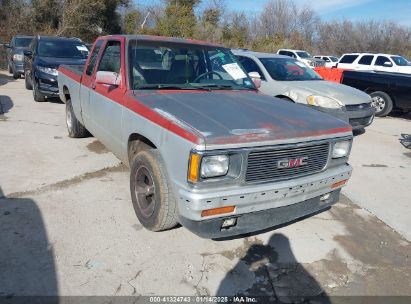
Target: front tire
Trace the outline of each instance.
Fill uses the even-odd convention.
[[[66,104],[66,123],[69,137],[74,138],[82,138],[87,136],[88,132],[86,128],[78,121],[75,115],[70,99],[67,99]]]
[[[27,90],[31,90],[33,89],[32,84],[29,78],[28,73],[29,72],[25,71],[25,77],[24,75],[25,81],[25,87]]]
[[[390,96],[384,92],[378,91],[374,92],[369,95],[372,97],[372,104],[376,110],[375,115],[375,116],[380,117],[384,117],[388,115],[393,109],[393,102]]]
[[[154,149],[140,151],[131,161],[130,186],[132,201],[135,212],[141,224],[147,229],[153,231],[160,231],[169,229],[174,227],[178,224],[177,217],[177,205],[169,183],[164,162],[158,150]]]
[[[13,78],[15,79],[19,79],[20,78],[20,74],[13,70],[12,69]]]
[[[33,84],[33,97],[36,102],[44,102],[45,100],[45,96],[39,92],[38,87],[38,83],[37,83],[34,78],[32,82]]]

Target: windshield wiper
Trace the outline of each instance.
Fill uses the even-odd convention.
[[[182,90],[186,89],[190,90],[195,89],[195,88],[184,86],[172,85],[154,84],[149,84],[145,85],[141,85],[136,87],[136,89],[155,89],[176,90]]]
[[[237,89],[244,90],[255,90],[254,88],[250,88],[242,87],[236,88],[231,85],[215,84],[202,84],[198,86],[194,86],[195,88],[200,89],[205,89],[209,90],[214,89],[231,90]]]

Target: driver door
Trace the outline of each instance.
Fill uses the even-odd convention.
[[[121,125],[124,101],[124,94],[126,90],[126,82],[124,70],[124,60],[123,56],[124,52],[123,48],[124,44],[119,40],[107,40],[95,72],[95,76],[91,84],[90,97],[90,115],[96,137],[107,147],[117,155],[121,154],[122,148]],[[112,72],[120,74],[121,80],[120,85],[107,85],[96,82],[96,74],[101,71],[104,72]]]

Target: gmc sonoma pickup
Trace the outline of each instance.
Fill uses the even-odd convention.
[[[350,125],[331,116],[303,106],[260,94],[253,81],[241,67],[229,49],[200,41],[150,36],[106,36],[97,39],[83,69],[76,66],[60,66],[58,78],[60,97],[66,104],[66,121],[70,137],[84,137],[89,132],[95,136],[121,160],[130,167],[130,187],[133,206],[138,219],[145,228],[154,231],[170,229],[179,223],[202,237],[219,238],[257,231],[295,220],[328,208],[338,201],[341,188],[349,179],[353,168],[347,163],[352,141],[352,130]]]

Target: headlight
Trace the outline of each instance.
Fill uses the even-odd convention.
[[[226,175],[228,171],[229,165],[229,157],[226,155],[217,155],[213,156],[205,156],[202,158],[201,165],[201,177],[206,178],[222,176]]]
[[[342,103],[334,99],[332,99],[328,97],[313,95],[311,95],[307,97],[307,101],[309,105],[317,106],[327,108],[331,108],[335,109],[340,108],[344,105]]]
[[[59,75],[57,70],[53,68],[50,68],[39,66],[38,65],[37,69],[42,72],[55,76]]]
[[[14,54],[13,57],[13,61],[23,61],[23,55],[19,54]]]
[[[351,145],[351,141],[339,141],[334,144],[332,152],[332,158],[340,158],[348,156],[348,154],[350,150]]]

